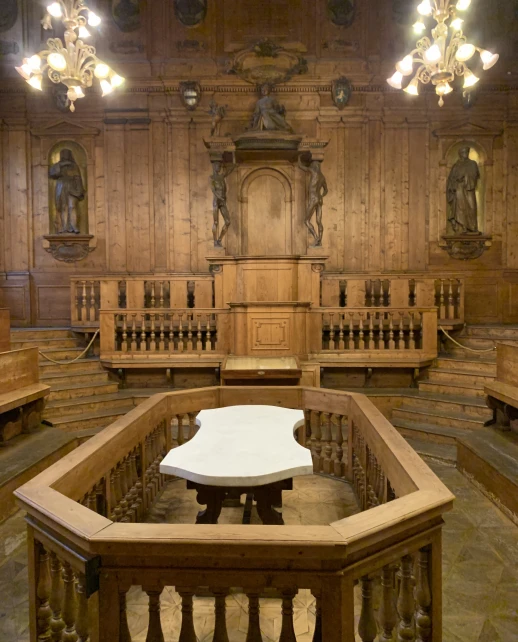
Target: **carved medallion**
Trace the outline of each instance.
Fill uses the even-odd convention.
[[[174,8],[176,17],[183,25],[190,27],[198,25],[205,19],[207,11],[207,0],[174,0]]]
[[[346,77],[342,77],[336,80],[333,80],[332,85],[332,95],[333,101],[335,105],[339,109],[343,109],[348,103],[350,99],[352,92],[352,87],[350,81]]]
[[[11,29],[16,22],[18,15],[18,4],[17,0],[2,0],[0,3],[0,32],[7,31]]]
[[[327,4],[328,14],[331,21],[334,25],[345,27],[350,27],[354,21],[356,10],[356,4],[355,0],[328,0]]]
[[[112,0],[112,16],[116,24],[121,31],[126,32],[134,31],[140,27],[140,7],[139,0]]]
[[[452,258],[460,260],[469,260],[479,258],[489,246],[492,237],[483,235],[448,235],[442,237],[445,243],[445,249]]]
[[[187,81],[185,82],[180,82],[180,93],[184,106],[189,110],[195,110],[199,103],[201,99],[201,88],[198,82],[194,81]]]
[[[57,234],[45,235],[43,238],[49,242],[49,247],[45,249],[57,260],[69,263],[77,262],[86,258],[95,248],[89,246],[90,241],[94,235],[76,234],[68,234]]]
[[[232,63],[231,73],[237,74],[245,81],[261,86],[265,84],[273,85],[285,82],[295,75],[307,73],[307,61],[296,52],[289,51],[267,39],[265,39],[244,50],[237,53]]]

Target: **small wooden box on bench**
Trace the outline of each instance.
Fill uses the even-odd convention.
[[[23,432],[28,432],[39,425],[46,398],[51,388],[44,384],[39,383],[38,348],[34,347],[0,353],[0,444]]]

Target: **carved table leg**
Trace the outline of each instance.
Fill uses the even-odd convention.
[[[197,502],[202,505],[205,504],[207,506],[205,510],[199,512],[196,519],[196,524],[217,524],[219,516],[221,512],[224,497],[226,493],[225,489],[218,487],[197,485]]]
[[[281,481],[280,483],[270,484],[263,486],[257,487],[254,492],[254,496],[257,502],[257,512],[263,524],[268,525],[284,525],[283,516],[272,508],[275,506],[282,505],[282,501],[279,496],[282,496],[283,483]]]

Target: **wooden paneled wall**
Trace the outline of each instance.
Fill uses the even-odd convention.
[[[104,99],[92,88],[73,114],[58,112],[49,86],[42,94],[28,90],[12,69],[23,54],[41,49],[40,10],[21,3],[18,21],[10,31],[0,33],[0,43],[16,42],[19,51],[2,56],[0,70],[0,305],[10,306],[13,325],[49,325],[69,322],[68,283],[71,274],[207,272],[206,257],[212,255],[212,197],[208,179],[211,169],[204,143],[210,132],[209,102],[213,97],[228,109],[220,133],[238,134],[246,129],[257,98],[255,88],[227,72],[232,53],[266,36],[304,53],[309,70],[276,89],[294,131],[329,140],[323,166],[330,190],[324,202],[323,254],[329,256],[325,269],[335,272],[463,271],[466,275],[466,315],[469,322],[518,322],[518,87],[507,71],[511,69],[518,26],[510,4],[492,20],[489,8],[478,7],[482,26],[475,33],[482,44],[499,48],[504,55],[498,65],[484,76],[475,106],[468,110],[462,107],[460,90],[450,94],[441,110],[434,94],[426,92],[416,100],[388,88],[385,80],[408,39],[407,28],[395,23],[390,2],[359,3],[353,27],[343,28],[330,23],[325,0],[248,0],[246,12],[233,0],[209,0],[206,20],[198,27],[186,28],[175,18],[172,0],[155,0],[142,9],[140,28],[124,34],[109,17],[110,2],[102,0],[97,6],[107,19],[97,43],[99,54],[129,79],[125,90]],[[88,165],[88,219],[95,249],[85,260],[71,265],[57,261],[46,251],[43,236],[48,233],[48,152],[58,141],[74,141],[85,149]],[[441,245],[446,223],[445,183],[451,165],[449,150],[460,141],[475,143],[483,158],[485,189],[485,232],[492,236],[491,246],[478,260],[452,260]],[[266,207],[259,222],[259,208],[253,207],[254,223],[247,232],[238,189],[239,171],[227,178],[232,225],[226,238],[227,254],[239,253],[241,239],[275,228]],[[350,104],[340,112],[331,101],[331,81],[345,74],[355,86]],[[202,102],[195,112],[184,109],[178,90],[180,80],[198,80],[203,88]],[[303,207],[297,194],[290,204],[296,225],[302,225]],[[299,239],[291,245],[299,253],[306,254],[309,243]],[[304,175],[293,167],[298,192],[303,193]]]

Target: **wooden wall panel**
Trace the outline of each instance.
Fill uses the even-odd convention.
[[[408,224],[408,270],[423,270],[427,268],[428,215],[427,180],[429,176],[428,169],[428,126],[410,127],[408,134]]]
[[[155,257],[154,263],[156,271],[168,271],[168,244],[169,238],[168,231],[169,227],[168,206],[168,179],[167,146],[167,128],[164,122],[156,121],[152,123],[151,138],[151,162],[149,167],[154,228],[153,230]]]
[[[507,177],[507,195],[506,204],[507,238],[511,241],[507,243],[507,251],[506,262],[508,268],[518,269],[518,122],[508,124],[506,140],[507,166],[508,170]]]
[[[105,132],[106,176],[106,183],[108,187],[106,191],[107,229],[107,242],[106,246],[108,271],[127,271],[127,229],[126,216],[127,212],[126,203],[126,174],[124,125],[108,125]]]
[[[344,256],[343,269],[354,271],[362,270],[364,266],[364,257],[366,241],[365,216],[365,191],[367,174],[364,165],[367,154],[365,147],[365,140],[366,128],[360,124],[348,126],[344,129],[344,180],[343,185],[345,216],[343,231]]]
[[[27,156],[27,136],[25,128],[13,128],[8,131],[9,150],[8,155],[8,176],[9,184],[8,199],[9,225],[5,227],[5,265],[6,271],[20,271],[27,270],[30,264],[29,245],[29,213],[31,213],[29,206],[29,191],[28,176],[29,160]]]
[[[126,156],[128,175],[127,203],[128,207],[126,229],[127,240],[128,272],[149,272],[153,270],[153,245],[154,237],[152,233],[149,186],[150,160],[149,138],[150,134],[148,127],[142,128],[138,127],[126,133],[128,153]]]
[[[381,121],[373,120],[369,122],[368,143],[368,153],[369,165],[368,174],[369,178],[368,183],[369,188],[367,217],[368,237],[367,260],[367,269],[378,270],[383,268],[382,261],[382,227],[384,202],[382,204],[382,187],[384,179],[384,165],[383,161],[384,135]]]
[[[171,136],[172,154],[172,165],[170,169],[172,176],[172,206],[171,211],[173,223],[173,241],[170,245],[172,252],[170,259],[170,267],[176,271],[189,271],[191,267],[191,246],[190,237],[191,233],[189,200],[190,188],[190,173],[189,169],[190,159],[190,126],[186,123],[177,123],[172,128]]]

